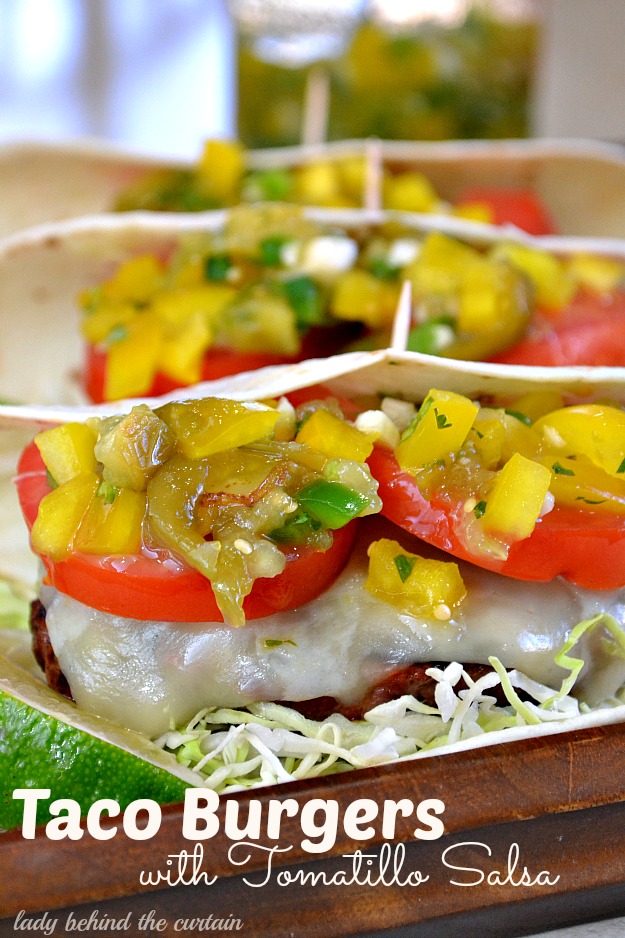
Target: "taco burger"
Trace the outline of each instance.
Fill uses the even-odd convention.
[[[612,705],[625,676],[622,588],[625,584],[625,491],[622,475],[625,416],[617,404],[568,404],[551,391],[486,406],[454,392],[434,388],[416,405],[389,396],[359,407],[316,390],[260,405],[214,399],[136,407],[124,416],[66,424],[40,433],[22,455],[17,480],[21,506],[46,573],[33,614],[36,654],[53,686],[86,710],[184,751],[182,758],[204,764],[232,727],[253,724],[273,758],[303,758],[291,730],[314,736],[323,757],[329,751],[323,728],[341,734],[340,756],[349,763],[349,732],[355,733],[353,765],[413,752],[421,747],[508,726],[566,718],[583,706]],[[203,740],[194,758],[188,746],[198,732]],[[284,761],[275,778],[290,777]]]

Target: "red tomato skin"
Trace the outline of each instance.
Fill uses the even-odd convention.
[[[588,292],[582,292],[564,309],[544,317],[544,322],[534,335],[529,335],[510,349],[494,357],[492,361],[504,364],[516,364],[538,366],[563,366],[576,365],[617,367],[625,365],[625,298],[622,294],[606,297]]]
[[[463,508],[440,497],[427,501],[419,490],[416,480],[401,468],[391,450],[377,446],[368,461],[372,474],[379,484],[379,494],[383,502],[382,514],[401,527],[430,544],[478,566],[516,579],[546,582],[559,575],[581,587],[597,590],[615,589],[625,585],[625,518],[596,512],[589,512],[558,506],[538,521],[530,537],[512,544],[506,561],[470,554],[460,541],[455,531],[454,523]]]
[[[326,357],[339,351],[360,333],[358,324],[346,322],[329,327],[311,327],[303,338],[300,353],[295,356],[280,356],[275,353],[263,352],[240,352],[226,348],[213,348],[204,355],[200,381],[210,381],[274,365],[292,364],[312,358]],[[89,399],[95,403],[106,403],[104,394],[107,360],[106,347],[86,344],[84,356],[83,387]],[[180,387],[179,383],[159,371],[150,387],[142,396],[151,397],[171,392]]]
[[[536,193],[524,189],[498,188],[483,186],[472,186],[464,190],[456,204],[471,203],[483,203],[489,207],[493,216],[493,224],[498,225],[511,224],[533,235],[547,235],[556,233],[557,229],[547,209]]]
[[[210,582],[197,571],[178,562],[168,550],[127,557],[105,557],[87,554],[74,554],[64,560],[55,562],[46,557],[42,557],[47,573],[45,583],[93,608],[132,619],[180,622],[222,622],[223,617],[217,606]],[[287,564],[283,573],[274,578],[258,578],[243,605],[247,620],[252,620],[297,607],[311,601],[329,587],[347,562],[356,535],[356,522],[351,523],[333,533],[333,545],[325,552],[293,548],[287,554]],[[44,463],[35,445],[31,443],[24,451],[18,464],[17,487],[22,512],[30,530],[36,518],[39,502],[49,490]]]

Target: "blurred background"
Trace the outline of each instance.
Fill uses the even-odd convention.
[[[370,136],[415,139],[545,136],[590,137],[625,142],[624,56],[625,2],[617,0],[404,0],[0,0],[0,140],[102,138],[143,153],[194,158],[206,137],[239,135],[247,146],[281,145],[309,140]]]

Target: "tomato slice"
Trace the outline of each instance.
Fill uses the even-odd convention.
[[[544,366],[589,365],[594,366],[625,366],[625,297],[621,295],[607,297],[587,292],[582,292],[564,309],[552,314],[531,334],[509,349],[491,359],[499,363]]]
[[[401,468],[391,450],[377,446],[368,461],[372,474],[379,482],[379,494],[383,502],[382,514],[403,528],[430,544],[476,565],[516,579],[539,581],[548,581],[559,575],[582,587],[598,590],[619,588],[625,585],[625,517],[584,511],[558,506],[539,520],[530,537],[511,545],[507,561],[497,560],[486,555],[471,555],[456,535],[456,522],[461,516],[462,504],[453,502],[441,495],[428,500],[421,494],[415,478]]]
[[[533,235],[556,234],[556,228],[547,209],[535,192],[523,189],[501,188],[474,186],[464,190],[456,204],[471,203],[481,203],[487,205],[492,214],[494,225],[512,224]]]
[[[223,621],[209,581],[197,571],[187,566],[166,549],[128,556],[104,556],[76,553],[61,561],[54,562],[46,557],[42,557],[46,570],[46,583],[92,608],[133,619],[180,622]],[[333,533],[333,545],[325,552],[292,547],[287,554],[287,564],[283,573],[274,578],[258,578],[243,605],[247,620],[251,620],[298,607],[314,599],[330,586],[348,560],[356,532],[356,521],[351,523]],[[18,464],[17,487],[22,511],[30,530],[37,515],[39,503],[49,490],[45,467],[34,442],[25,449]]]

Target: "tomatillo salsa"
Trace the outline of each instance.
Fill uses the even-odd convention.
[[[355,518],[380,511],[377,487],[365,462],[373,447],[373,439],[344,419],[336,402],[308,402],[299,415],[287,401],[272,406],[210,399],[169,404],[155,411],[140,405],[125,416],[63,425],[40,433],[22,455],[17,482],[22,510],[31,529],[32,547],[43,558],[49,584],[94,608],[131,618],[177,621],[223,621],[237,627],[247,620],[307,603],[330,585],[348,558],[354,535]]]
[[[506,407],[482,407],[460,394],[432,389],[418,411],[413,414],[394,446],[376,446],[368,462],[378,483],[383,515],[430,544],[484,568],[519,579],[545,581],[559,575],[580,586],[593,589],[613,589],[625,585],[625,412],[615,405],[599,404],[564,406],[561,396],[551,391],[533,392]]]

